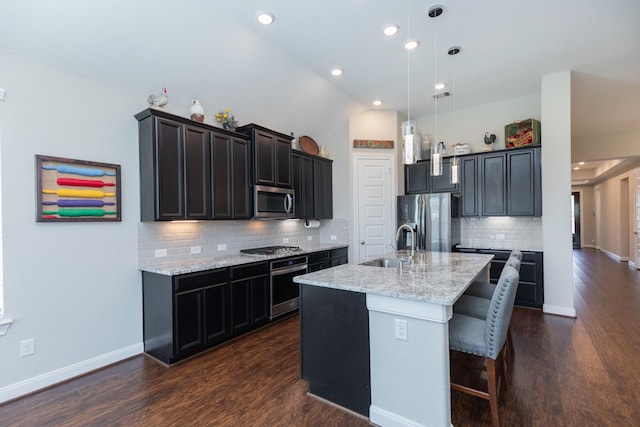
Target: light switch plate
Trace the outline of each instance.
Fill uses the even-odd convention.
[[[156,249],[155,252],[155,257],[157,258],[162,257],[166,257],[167,255],[167,249]]]
[[[217,250],[220,251],[226,251],[227,249],[227,244],[223,244],[225,243],[221,244],[218,244],[217,246]]]
[[[201,246],[192,246],[190,252],[192,254],[200,254],[201,252]]]

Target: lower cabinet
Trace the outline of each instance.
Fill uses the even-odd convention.
[[[544,302],[543,261],[543,252],[522,251],[523,257],[520,267],[520,274],[518,288],[514,305],[541,309]],[[470,248],[459,248],[458,251],[466,253],[481,253],[494,255],[490,269],[490,282],[496,285],[503,268],[510,254],[511,250],[476,249]]]
[[[313,253],[308,255],[308,272],[312,272],[317,271],[331,267],[331,251],[327,250]]]
[[[330,253],[330,266],[332,267],[348,263],[348,248],[342,248],[332,249]]]
[[[270,303],[269,288],[269,264],[265,262],[230,268],[231,290],[232,328],[233,335],[239,335],[266,323],[269,318],[269,307]]]

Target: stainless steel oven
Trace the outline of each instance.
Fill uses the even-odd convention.
[[[299,285],[293,282],[293,278],[307,272],[307,256],[301,257],[290,258],[283,260],[275,260],[270,263],[271,312],[271,319],[275,317],[294,310],[300,306]]]

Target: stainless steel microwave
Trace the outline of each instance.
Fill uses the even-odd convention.
[[[254,217],[264,219],[281,219],[294,218],[294,202],[295,190],[283,188],[255,185],[255,208]]]

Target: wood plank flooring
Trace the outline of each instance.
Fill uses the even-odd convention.
[[[366,420],[308,396],[306,383],[299,378],[299,317],[294,316],[228,344],[168,368],[148,357],[141,355],[0,406],[0,426],[363,426],[370,425]],[[636,426],[640,417],[640,372],[637,367],[640,362],[640,274],[594,250],[574,250],[574,279],[577,319],[542,314],[540,311],[516,308],[511,322],[516,354],[505,406],[501,407],[503,426]],[[488,402],[452,391],[452,419],[455,426],[490,426],[491,422]]]

